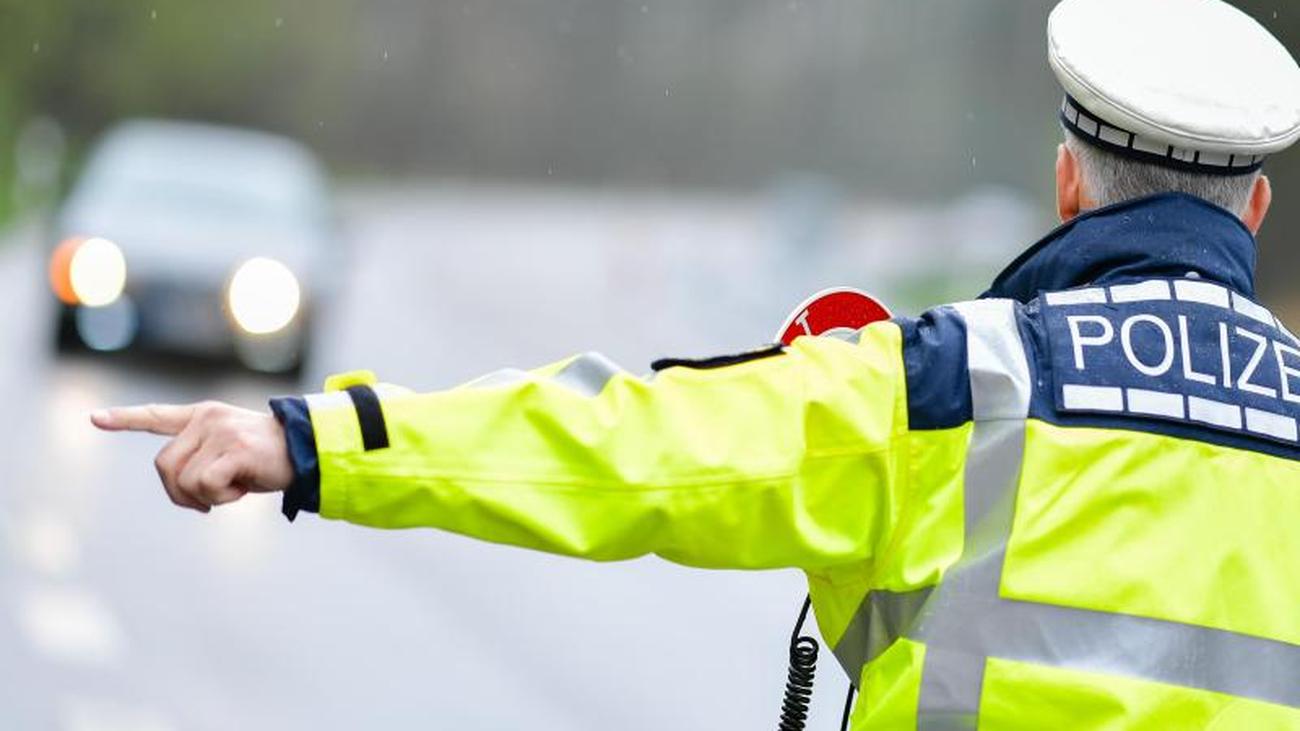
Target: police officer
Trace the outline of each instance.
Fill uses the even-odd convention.
[[[861,692],[852,728],[1142,729],[1300,729],[1300,341],[1255,298],[1255,239],[1272,199],[1262,162],[1300,138],[1300,70],[1285,49],[1252,19],[1219,0],[1066,0],[1053,11],[1048,29],[1051,66],[1065,90],[1056,180],[1061,226],[1010,264],[982,298],[867,327],[854,340],[803,338],[790,347],[663,368],[650,379],[635,378],[596,354],[579,356],[535,371],[498,374],[446,392],[416,393],[377,384],[365,373],[331,378],[323,394],[272,401],[273,416],[215,404],[118,408],[92,417],[104,429],[148,430],[173,438],[156,458],[163,484],[175,503],[203,511],[256,491],[284,491],[284,508],[379,528],[435,527],[498,542],[603,561],[653,554],[690,566],[751,569],[797,567],[806,571],[819,627]]]

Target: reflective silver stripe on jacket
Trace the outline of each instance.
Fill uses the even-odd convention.
[[[1121,675],[1249,698],[1300,708],[1300,646],[1236,633],[1168,621],[1000,598],[999,589],[1021,467],[1032,379],[1015,319],[1015,304],[1005,301],[985,301],[956,305],[966,324],[975,422],[964,476],[964,553],[938,586],[905,593],[871,592],[834,652],[856,680],[862,667],[901,636],[927,644],[918,707],[919,730],[976,729],[986,659],[994,657],[1065,668]]]
[[[558,371],[545,380],[564,386],[583,396],[592,397],[598,396],[613,377],[623,371],[612,361],[600,353],[588,352],[573,358]],[[503,369],[478,378],[464,387],[477,388],[489,388],[510,385],[540,378],[531,372],[517,369]]]
[[[958,639],[971,630],[969,609],[973,600],[998,596],[1003,560],[1011,529],[1016,489],[1021,471],[1032,381],[1018,327],[1014,302],[1003,300],[984,300],[955,306],[966,324],[968,362],[974,422],[964,476],[964,547],[961,557],[935,589],[907,636],[927,643],[918,707],[918,728],[927,730],[975,728],[986,660],[983,653]]]

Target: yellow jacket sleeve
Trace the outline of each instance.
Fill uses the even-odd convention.
[[[380,528],[433,527],[492,541],[597,560],[620,560],[651,553],[687,565],[721,568],[827,567],[871,560],[885,544],[899,509],[902,440],[908,424],[899,328],[890,322],[865,328],[855,343],[829,338],[803,338],[780,354],[714,368],[670,367],[645,380],[617,370],[599,355],[579,356],[536,371],[498,374],[452,390],[421,395],[377,386],[388,446],[365,448],[355,405],[340,393],[308,397],[320,465],[321,515]]]

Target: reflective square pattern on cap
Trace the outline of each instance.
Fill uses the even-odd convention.
[[[1067,127],[1090,142],[1123,155],[1177,168],[1220,174],[1240,174],[1258,169],[1266,155],[1283,150],[1300,138],[1300,68],[1285,47],[1249,15],[1220,0],[1064,0],[1053,10],[1048,26],[1050,63],[1067,96],[1060,115]]]

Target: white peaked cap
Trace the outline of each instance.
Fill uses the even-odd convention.
[[[1250,16],[1221,0],[1064,0],[1052,11],[1048,26],[1050,64],[1066,93],[1061,121],[1090,142],[1121,154],[1173,167],[1218,174],[1240,174],[1258,169],[1266,155],[1286,149],[1300,138],[1300,68],[1283,45]]]

